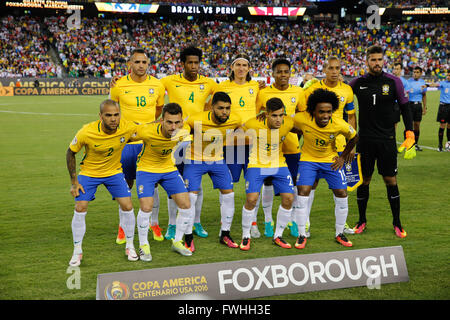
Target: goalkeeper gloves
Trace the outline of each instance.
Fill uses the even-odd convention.
[[[406,149],[404,156],[404,159],[413,159],[416,155],[416,151],[414,147],[415,143],[415,139],[414,132],[409,130],[410,131],[406,131],[406,137],[405,141],[401,144],[398,150],[400,153],[404,151]]]

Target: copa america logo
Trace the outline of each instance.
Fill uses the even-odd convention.
[[[106,286],[104,293],[106,299],[109,300],[125,300],[129,299],[130,291],[127,285],[119,281],[113,281],[110,285]]]

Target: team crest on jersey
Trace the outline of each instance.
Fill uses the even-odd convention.
[[[152,95],[154,94],[154,89],[152,88],[149,89],[149,94]]]
[[[343,96],[341,96],[340,99],[341,102],[344,102],[345,101],[345,97]]]
[[[125,142],[125,138],[123,137],[120,138],[120,143],[124,143]]]
[[[351,163],[346,163],[345,167],[347,172],[351,172],[352,171],[352,167]]]
[[[389,90],[390,88],[388,84],[386,84],[382,86],[382,93],[383,95],[387,95],[389,94]]]
[[[330,134],[329,138],[331,139],[329,140],[333,140],[335,137],[335,135],[334,134]]]
[[[249,92],[252,96],[254,94],[254,90],[251,88],[250,87]]]
[[[201,83],[199,87],[202,92],[205,88],[206,87],[202,84]]]
[[[297,98],[293,97],[292,96],[291,101],[293,104],[296,103],[296,99]]]

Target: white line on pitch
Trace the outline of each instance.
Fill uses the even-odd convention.
[[[423,148],[431,150],[438,151],[438,148],[435,148],[422,145],[418,145],[422,148]],[[403,143],[398,141],[397,140],[397,144],[400,145]]]

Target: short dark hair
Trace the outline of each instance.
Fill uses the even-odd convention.
[[[103,113],[104,107],[107,105],[111,105],[116,107],[119,108],[119,112],[120,110],[120,106],[118,102],[114,100],[110,99],[106,99],[100,103],[100,109],[99,107],[100,113]]]
[[[180,105],[176,103],[169,103],[165,105],[164,106],[162,110],[162,116],[160,117],[164,118],[165,113],[168,113],[172,115],[182,114],[182,109]]]
[[[193,46],[190,46],[183,49],[180,54],[180,59],[182,63],[186,62],[187,56],[196,56],[199,58],[199,62],[202,58],[202,50],[198,48]]]
[[[221,101],[226,103],[230,103],[231,105],[231,99],[229,95],[227,93],[223,92],[217,92],[213,95],[212,100],[212,105],[214,105],[218,102]]]
[[[373,45],[369,47],[366,52],[366,60],[368,60],[370,55],[373,54],[380,54],[378,53],[384,54],[382,47],[378,45]]]
[[[232,65],[234,61],[240,58],[242,58],[248,61],[250,67],[250,60],[249,56],[243,53],[239,53],[233,58],[232,63]],[[235,71],[232,71],[229,77],[230,80],[233,81],[235,77],[234,72]],[[252,79],[250,75],[250,72],[248,72],[246,77],[246,81],[250,81]]]
[[[420,72],[423,72],[423,69],[419,66],[415,66],[413,70],[420,70]]]
[[[133,55],[137,53],[146,55],[148,57],[147,53],[146,53],[145,49],[141,48],[136,48],[134,49],[133,49],[130,55],[129,60],[132,60],[130,59],[134,56]]]
[[[398,65],[400,65],[400,66],[403,70],[403,66],[401,62],[395,62],[394,65],[394,67]]]
[[[273,98],[269,99],[266,103],[266,111],[269,112],[267,113],[276,111],[280,109],[285,109],[285,107],[281,99],[276,97]]]
[[[285,58],[277,58],[272,64],[272,71],[274,71],[277,65],[284,64],[282,65],[287,65],[289,68],[290,70],[291,66],[291,65],[290,61]]]
[[[309,97],[307,101],[307,107],[306,111],[313,117],[314,112],[318,103],[330,103],[332,106],[332,112],[335,112],[339,107],[339,99],[337,95],[332,91],[331,91],[324,89],[317,89],[313,91],[313,92]]]

